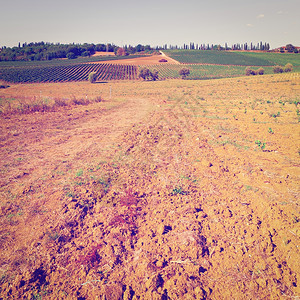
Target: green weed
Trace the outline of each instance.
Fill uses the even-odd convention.
[[[274,118],[276,118],[280,116],[280,112],[277,112],[277,114],[271,114],[270,116]]]
[[[261,150],[264,150],[266,146],[266,143],[259,141],[261,140],[256,140],[255,143],[257,145],[259,145],[257,146],[261,148]]]
[[[83,170],[82,169],[78,169],[80,170],[76,173],[76,177],[81,177],[83,174]]]
[[[183,190],[182,187],[177,187],[175,188],[174,188],[171,194],[174,195],[180,194],[181,195],[187,195],[188,193],[188,192]]]

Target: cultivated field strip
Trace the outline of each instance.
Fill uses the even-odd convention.
[[[137,78],[137,67],[132,65],[124,65],[104,63],[100,63],[98,64],[81,64],[69,66],[36,67],[28,67],[10,68],[0,69],[0,79],[8,82],[19,83],[49,82],[59,82],[82,81],[86,81],[90,72],[97,72],[97,80],[133,80]]]

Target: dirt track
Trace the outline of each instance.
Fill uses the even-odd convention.
[[[109,107],[104,103],[49,113],[17,116],[1,120],[1,191],[2,195],[1,242],[1,296],[16,299],[42,296],[46,299],[105,299],[152,299],[277,299],[294,298],[299,295],[299,212],[298,205],[299,187],[299,130],[297,106],[294,102],[299,92],[299,79],[267,76],[263,79],[249,78],[200,82],[166,82],[133,84],[125,89],[125,84],[120,83],[120,92],[126,99]],[[74,92],[87,85],[73,85]]]

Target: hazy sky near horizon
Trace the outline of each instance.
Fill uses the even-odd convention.
[[[270,43],[271,49],[290,43],[296,46],[300,46],[300,0],[195,0],[111,0],[86,0],[54,0],[50,1],[38,0],[16,0],[10,1],[0,0],[0,26],[1,30],[0,39],[0,46],[16,46],[25,42],[80,43],[113,43],[120,46],[125,45],[150,44],[151,46],[170,45],[181,45],[192,42],[200,44],[219,44],[223,45],[227,42],[229,47],[235,43],[252,42],[256,44],[261,41]]]

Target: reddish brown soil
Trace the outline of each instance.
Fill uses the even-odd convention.
[[[296,299],[299,295],[299,156],[300,146],[297,98],[300,90],[299,77],[268,76],[261,78],[248,78],[195,82],[177,81],[103,84],[91,85],[86,83],[66,84],[16,85],[0,93],[7,95],[33,96],[37,94],[68,97],[73,94],[90,97],[102,94],[107,101],[86,106],[78,106],[45,113],[0,116],[1,155],[1,199],[0,272],[1,278],[0,295],[5,299],[239,299]],[[108,98],[111,85],[112,99]]]
[[[96,53],[91,56],[115,56],[115,53],[113,52],[100,51],[96,51]]]
[[[113,64],[124,64],[140,66],[147,65],[164,64],[169,63],[173,64],[177,64],[179,63],[175,60],[167,56],[157,55],[154,55],[150,56],[144,56],[133,58],[129,58],[117,60],[111,60],[107,61],[108,63]],[[158,62],[163,58],[167,60],[167,62]]]

